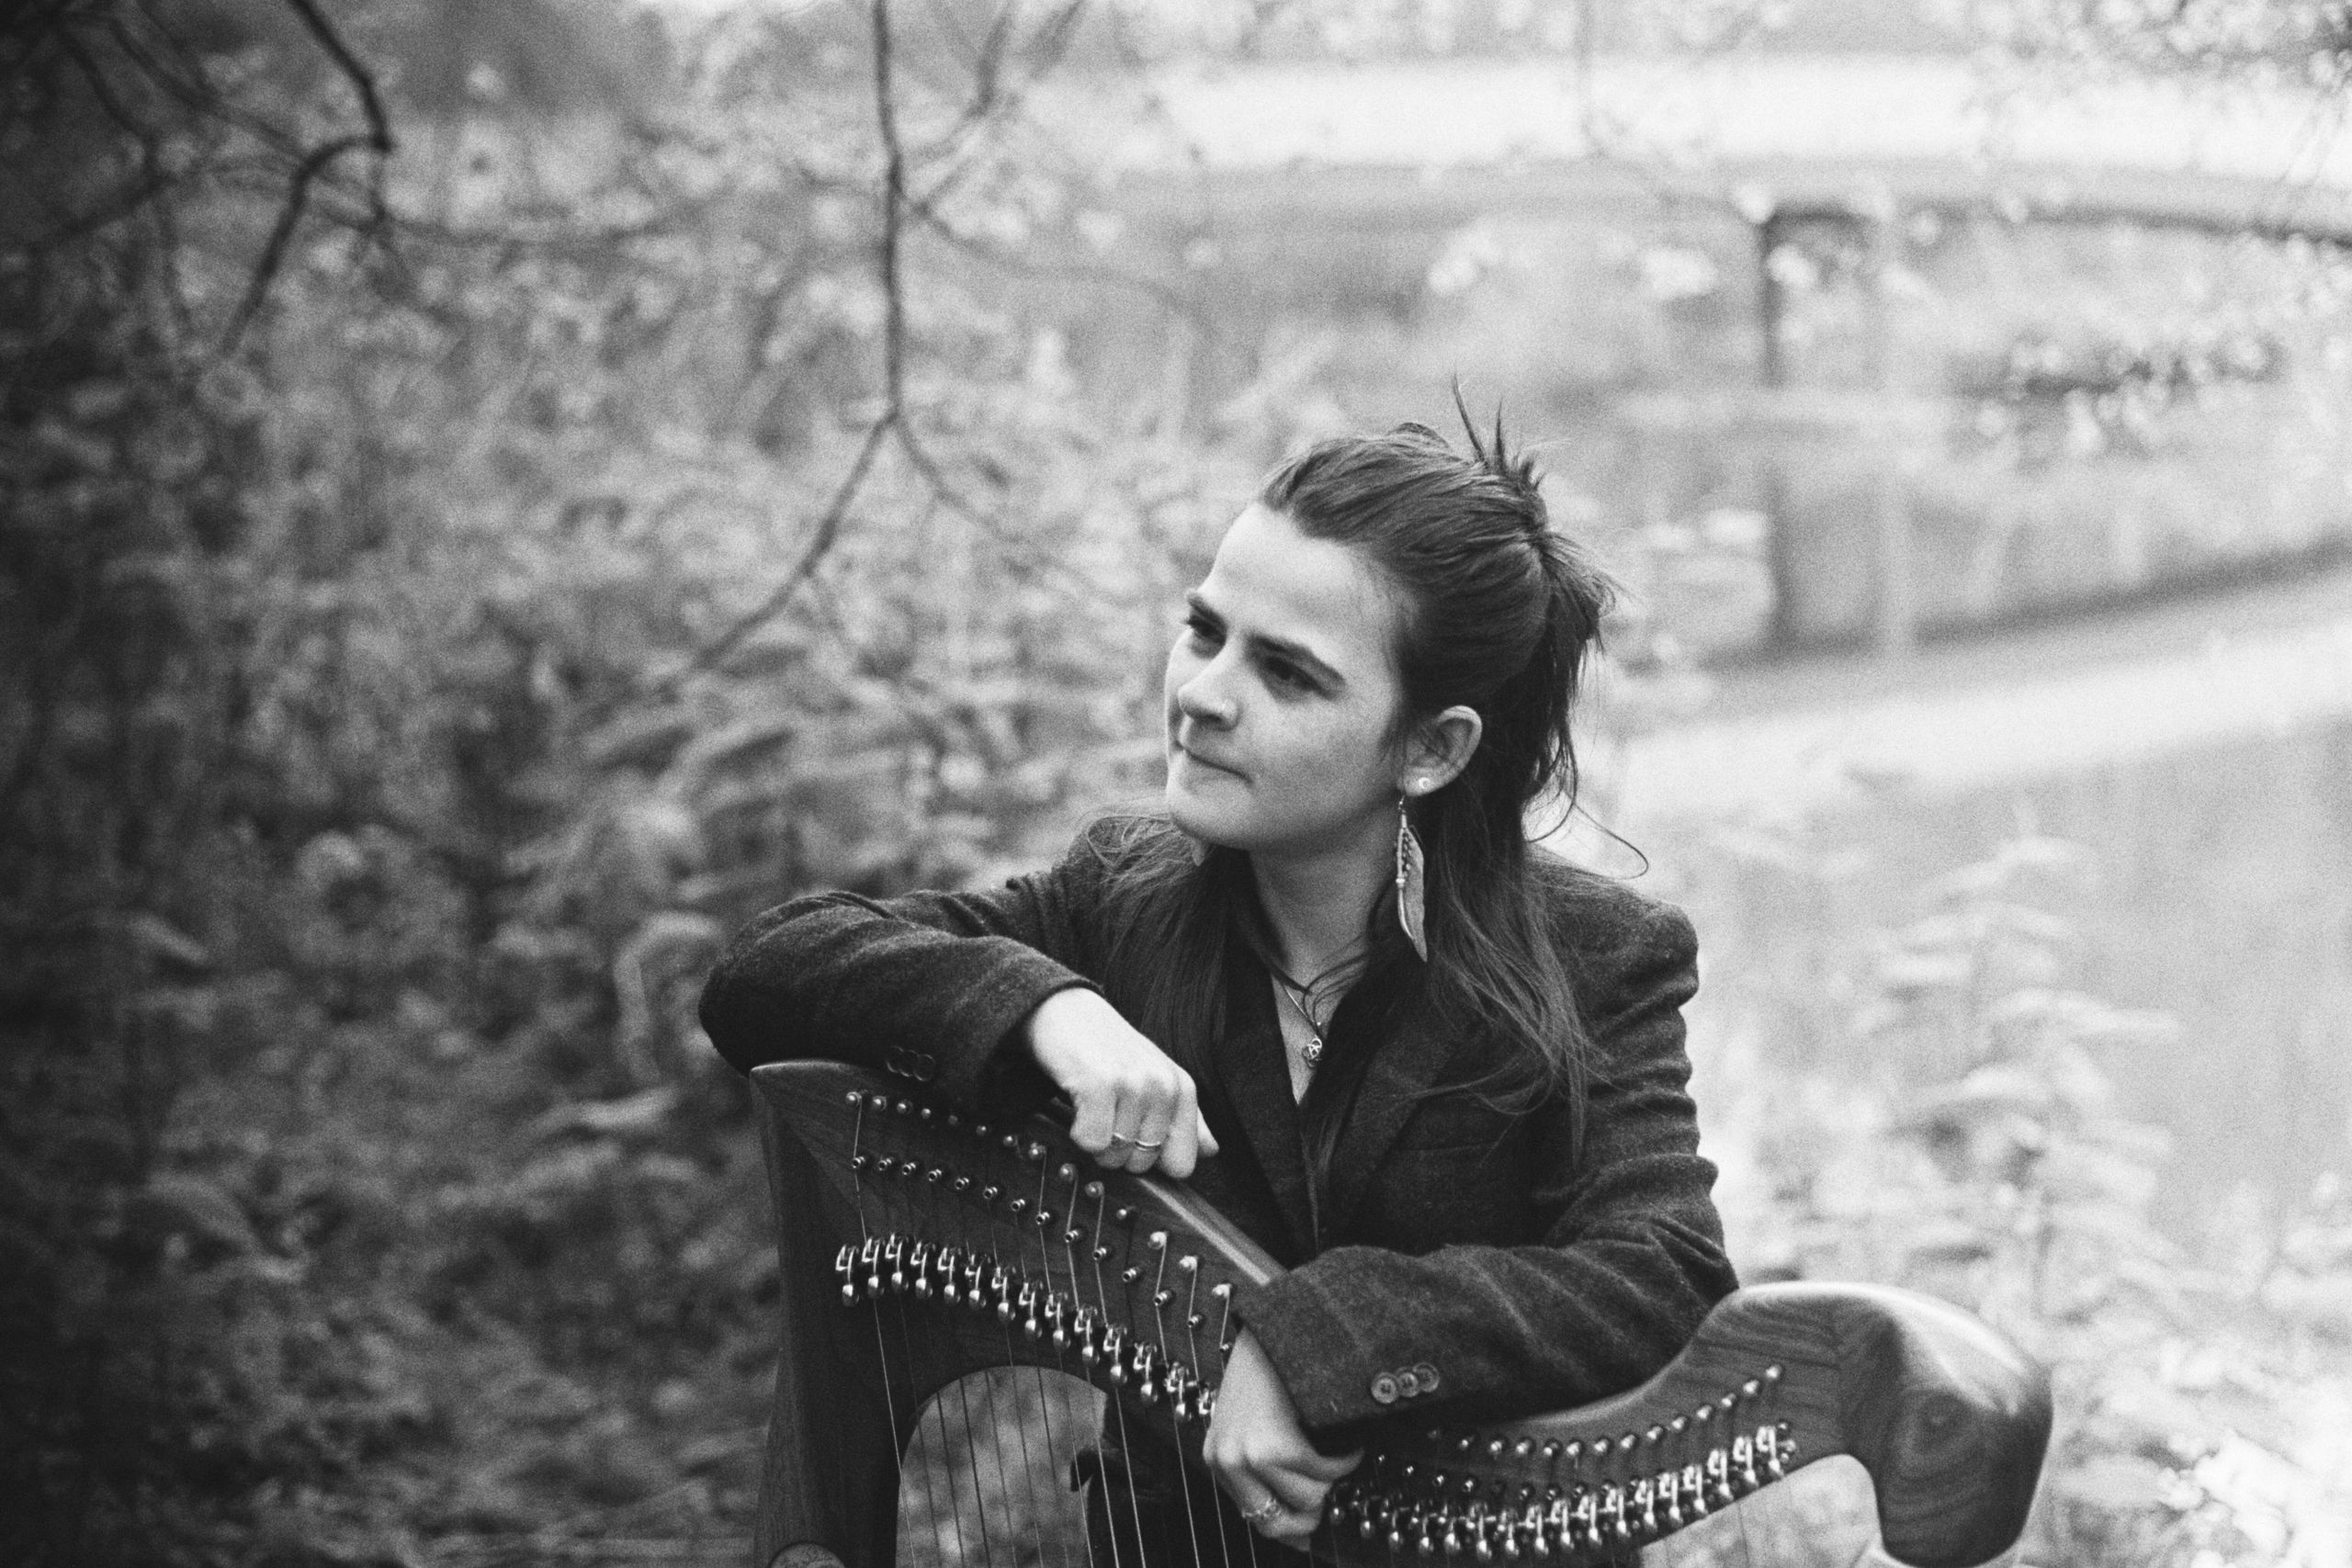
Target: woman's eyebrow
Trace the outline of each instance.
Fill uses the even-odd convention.
[[[1246,639],[1253,651],[1278,656],[1292,662],[1334,691],[1346,684],[1345,677],[1303,645],[1291,640],[1261,633],[1250,633]],[[1227,621],[1210,606],[1197,591],[1186,592],[1185,601],[1192,611],[1214,622],[1222,628]]]

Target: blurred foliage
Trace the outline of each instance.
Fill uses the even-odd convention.
[[[1710,1094],[1711,1138],[1729,1168],[1724,1201],[1746,1278],[1864,1279],[1924,1290],[1970,1307],[2052,1369],[2058,1416],[2041,1494],[2018,1561],[2096,1568],[2200,1568],[2337,1562],[2352,1538],[2339,1444],[2352,1394],[2352,1203],[2333,1177],[2282,1213],[2247,1197],[2203,1245],[2188,1246],[2158,1229],[2150,1209],[2169,1138],[2120,1109],[2114,1077],[2154,1056],[2172,1021],[2112,1006],[2078,983],[2092,940],[2065,912],[2095,865],[2078,845],[2023,835],[1920,892],[1917,917],[1885,931],[1843,932],[1844,956],[1804,981],[1823,1068],[1768,1075],[1756,1032],[1770,1030],[1749,990]],[[1859,862],[1809,852],[1794,834],[1717,837],[1719,853],[1768,863],[1772,882],[1828,884],[1860,872]],[[1791,1562],[1848,1562],[1835,1500],[1779,1521],[1815,1545]],[[1718,946],[1736,989],[1748,983],[1737,941]],[[1868,1076],[1826,1066],[1838,1061],[1877,1064]],[[1758,1507],[1757,1531],[1775,1529],[1773,1510]]]
[[[663,30],[618,9],[386,3],[342,12],[254,4],[50,6],[13,17],[0,457],[6,703],[0,713],[6,1255],[1,1553],[12,1562],[368,1562],[558,1552],[561,1537],[741,1529],[762,1404],[773,1268],[743,1097],[691,1024],[700,973],[723,930],[797,887],[963,882],[1035,857],[1086,804],[1128,790],[1167,600],[1208,524],[1217,462],[1089,405],[1043,341],[968,287],[946,231],[1032,222],[1055,196],[1004,152],[1007,107],[1066,43],[1067,10],[1017,14],[967,57],[930,35],[873,72],[886,6]]]
[[[982,882],[1052,852],[1083,808],[1150,785],[1161,615],[1249,479],[1295,391],[1273,363],[1203,435],[1167,400],[1103,398],[996,285],[1026,256],[1084,253],[1083,167],[1027,138],[1023,96],[1064,57],[1132,44],[1063,5],[941,5],[900,35],[887,0],[671,21],[588,0],[473,6],[458,0],[59,0],[0,17],[0,1555],[11,1562],[486,1563],[740,1556],[772,1354],[774,1266],[745,1097],[692,1026],[699,974],[723,931],[798,888]],[[1797,1137],[1779,1156],[1791,1267],[1861,1269],[1957,1292],[2046,1350],[2075,1378],[2050,1541],[2255,1540],[2228,1499],[2267,1471],[2228,1439],[2150,1442],[2119,1410],[2125,1371],[2196,1393],[2341,1347],[2347,1214],[2334,1194],[2278,1235],[2238,1331],[2200,1315],[2222,1298],[2161,1254],[2133,1198],[2151,1151],[2106,1110],[2076,1047],[2115,1021],[2047,984],[1987,979],[1999,897],[1979,889],[1943,924],[1905,933],[1862,1032],[1944,1032],[1975,1054],[1944,1096],[1901,1108],[1850,1154],[1896,1171],[1938,1236],[1842,1208],[1834,1140]],[[1235,52],[1431,36],[1438,7],[1361,4],[1284,42],[1311,8],[1254,7],[1207,44]],[[1496,6],[1456,20],[1557,48],[1579,6]],[[1655,627],[1627,626],[1636,705],[1675,682]],[[1737,34],[1743,7],[1706,6],[1702,33]]]

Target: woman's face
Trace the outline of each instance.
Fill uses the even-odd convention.
[[[1214,844],[1274,855],[1312,854],[1360,845],[1384,847],[1391,840],[1403,766],[1393,739],[1403,699],[1393,659],[1398,608],[1374,568],[1349,547],[1308,537],[1281,513],[1253,503],[1231,525],[1203,583],[1188,596],[1189,615],[1169,656],[1164,681],[1168,807],[1177,826]]]

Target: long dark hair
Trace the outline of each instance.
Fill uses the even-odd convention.
[[[1258,500],[1308,536],[1357,549],[1396,590],[1402,610],[1395,653],[1404,698],[1394,741],[1446,707],[1464,704],[1481,715],[1482,738],[1463,773],[1408,808],[1427,852],[1428,964],[1413,962],[1386,898],[1373,913],[1369,957],[1356,989],[1374,1010],[1374,1038],[1386,1037],[1380,1014],[1415,1004],[1430,1009],[1437,1028],[1500,1044],[1496,1093],[1514,1100],[1566,1092],[1580,1123],[1588,1040],[1547,918],[1541,867],[1527,840],[1528,815],[1549,793],[1572,808],[1578,782],[1569,718],[1613,586],[1579,545],[1552,528],[1531,460],[1509,450],[1499,419],[1483,438],[1464,411],[1466,456],[1425,425],[1404,424],[1382,435],[1323,440],[1279,466],[1262,485]],[[1096,824],[1091,840],[1111,868],[1118,914],[1113,938],[1113,981],[1146,1032],[1162,1042],[1206,1042],[1225,1028],[1226,954],[1236,941],[1266,957],[1269,946],[1244,853],[1216,848],[1203,855],[1162,819],[1125,818]],[[1327,1062],[1308,1100],[1310,1144],[1328,1147],[1363,1061]]]

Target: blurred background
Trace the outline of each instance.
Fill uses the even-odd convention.
[[[1561,849],[1688,906],[1703,936],[1696,1088],[1744,1274],[1901,1281],[1969,1304],[2054,1366],[2061,1422],[2023,1561],[2192,1568],[2352,1562],[2352,7],[2322,0],[24,0],[0,25],[0,1556],[18,1563],[455,1564],[742,1561],[774,1352],[775,1263],[748,1097],[692,1022],[702,969],[735,923],[795,891],[988,883],[1052,857],[1089,810],[1157,788],[1157,673],[1181,592],[1268,464],[1317,435],[1476,410],[1540,445],[1553,510],[1625,583]],[[1867,1500],[1826,1494],[1677,1544],[1678,1561],[1850,1562],[1868,1548]]]

